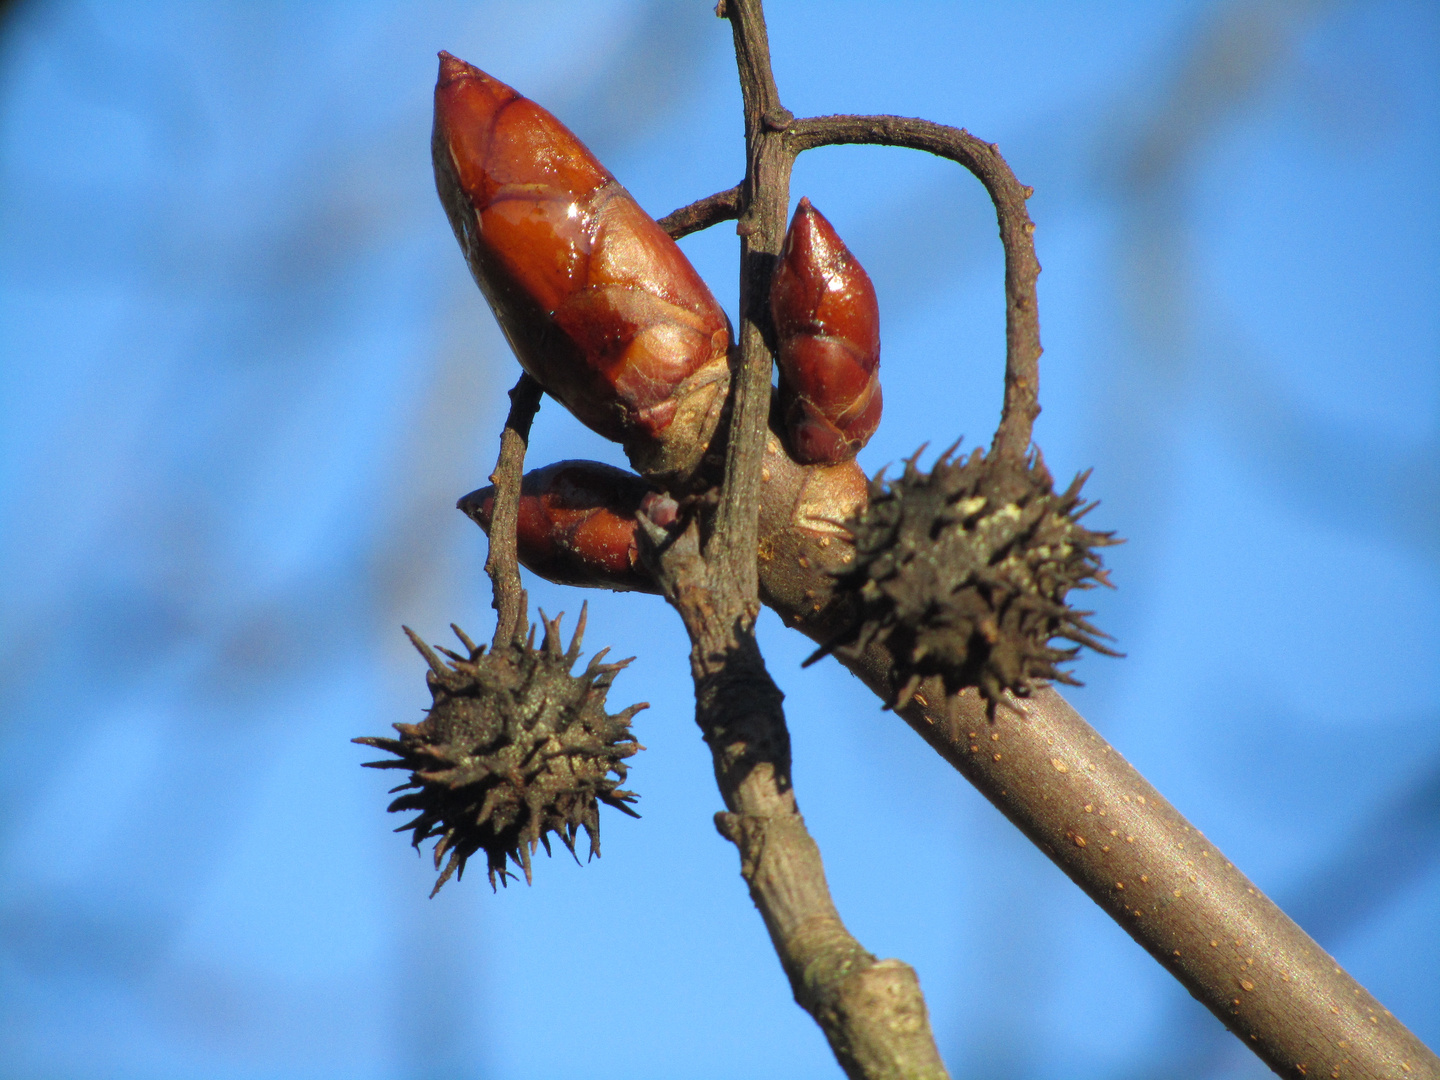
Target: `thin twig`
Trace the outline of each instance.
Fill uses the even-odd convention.
[[[723,0],[716,10],[731,23],[742,97],[746,145],[746,172],[742,184],[737,232],[741,239],[739,297],[739,371],[733,383],[734,406],[715,530],[725,540],[724,546],[715,545],[715,552],[729,562],[743,597],[757,597],[758,588],[755,565],[749,556],[758,546],[758,500],[769,404],[773,358],[767,341],[769,284],[785,233],[793,158],[776,132],[776,121],[791,117],[781,103],[771,68],[768,38],[760,0]]]
[[[741,189],[739,184],[729,189],[706,197],[679,209],[659,220],[658,224],[675,240],[724,221],[736,219],[739,215]]]
[[[728,812],[717,815],[716,826],[740,850],[742,874],[761,913],[798,1003],[816,1019],[848,1077],[871,1080],[945,1077],[914,970],[895,960],[878,961],[844,928],[828,891],[819,850],[800,816],[792,784],[790,746],[780,692],[767,670],[753,632],[759,610],[757,561],[761,475],[765,451],[772,357],[766,341],[769,279],[784,236],[792,158],[778,134],[787,120],[773,80],[760,0],[727,0],[716,10],[731,20],[745,110],[747,169],[738,197],[741,262],[739,345],[724,473],[714,514],[703,537],[699,520],[671,538],[651,524],[645,554],[690,635],[697,722],[711,750],[717,781]]]
[[[885,115],[871,116],[838,115],[794,120],[785,131],[786,143],[794,154],[818,147],[841,144],[873,144],[918,149],[952,160],[967,168],[983,183],[995,206],[1005,259],[1006,345],[1005,393],[1001,419],[992,444],[992,453],[1022,458],[1029,449],[1033,424],[1040,411],[1038,400],[1038,363],[1041,353],[1036,282],[1040,269],[1033,242],[1034,227],[1025,205],[1033,190],[1018,181],[995,145],[977,138],[966,131],[924,120]]]
[[[543,393],[539,383],[528,374],[523,374],[509,393],[511,405],[501,437],[501,447],[496,466],[489,479],[495,486],[493,518],[489,534],[489,548],[485,568],[492,582],[492,604],[498,615],[492,646],[497,648],[525,629],[524,623],[528,618],[524,591],[519,578],[516,535],[520,491],[529,432]]]
[[[767,670],[752,631],[755,608],[737,608],[738,597],[726,587],[725,573],[700,555],[699,529],[693,521],[681,535],[671,538],[654,528],[646,554],[692,638],[691,663],[696,690],[696,719],[709,746],[726,812],[715,815],[717,830],[736,845],[752,900],[760,911],[797,1003],[815,1018],[847,1076],[871,1080],[944,1079],[946,1074],[932,1035],[915,970],[898,960],[877,960],[846,929],[830,895],[819,850],[800,814],[792,782],[790,742],[782,707],[783,697]]]

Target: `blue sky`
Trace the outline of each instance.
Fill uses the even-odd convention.
[[[419,717],[428,696],[400,623],[442,642],[453,620],[477,636],[491,631],[482,536],[452,505],[488,475],[515,365],[462,263],[429,177],[430,92],[441,47],[490,71],[560,115],[656,216],[740,179],[743,148],[729,32],[704,1],[481,3],[19,4],[0,37],[0,1052],[15,1078],[830,1077],[841,1074],[789,991],[712,815],[721,804],[695,727],[682,628],[658,598],[568,591],[531,578],[531,602],[551,614],[591,601],[588,645],[638,657],[611,692],[614,706],[647,699],[632,777],[643,819],[604,816],[602,860],[541,860],[534,885],[492,893],[478,874],[426,900],[433,873],[385,819],[385,780],[348,739]],[[1440,88],[1440,13],[1417,0],[1052,3],[773,3],[769,26],[781,96],[796,114],[860,111],[925,115],[995,140],[1034,195],[1044,355],[1038,440],[1057,477],[1093,466],[1094,523],[1129,538],[1107,558],[1118,590],[1092,599],[1127,659],[1085,658],[1072,700],[1162,791],[1425,1041],[1440,1044],[1440,630]],[[766,617],[761,643],[787,698],[799,796],[845,920],[867,948],[918,968],[943,1054],[959,1076],[1270,1075],[984,801],[832,662],[799,670],[811,646]],[[861,461],[871,471],[929,444],[985,443],[998,413],[1003,357],[1000,251],[982,188],[954,166],[899,150],[836,147],[802,157],[791,190],[820,206],[873,276],[881,302],[886,419]],[[529,462],[621,455],[549,403],[537,421]],[[734,316],[736,239],[724,225],[681,244]]]

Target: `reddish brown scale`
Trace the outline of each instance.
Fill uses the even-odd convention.
[[[642,512],[662,527],[675,523],[680,509],[674,501],[635,474],[591,461],[564,461],[527,474],[522,482],[517,529],[517,557],[529,570],[555,583],[624,591],[659,592],[640,558],[637,516]],[[760,523],[761,597],[792,609],[812,607],[802,596],[832,562],[836,568],[849,556],[848,533],[839,524],[864,507],[869,482],[855,461],[828,466],[800,466],[790,458],[773,432],[767,443],[763,467]],[[485,487],[462,498],[458,507],[489,533],[494,497],[494,487]],[[801,628],[823,640],[835,627]]]
[[[675,521],[677,505],[637,475],[595,461],[561,461],[525,475],[522,483],[517,526],[518,558],[529,570],[555,583],[654,593],[660,592],[641,562],[636,535],[636,517],[642,509],[661,526]],[[461,498],[457,506],[489,533],[495,488],[485,487]]]
[[[728,325],[722,309],[678,247],[568,129],[543,108],[473,66],[442,52],[436,89],[432,153],[438,192],[473,274],[523,368],[586,425],[623,445],[637,471],[665,482],[683,482],[698,465],[717,424],[728,386]]]
[[[805,464],[836,463],[852,459],[874,433],[880,421],[882,402],[878,371],[880,346],[878,305],[871,279],[820,212],[802,197],[788,229],[771,287],[771,309],[777,335],[781,409],[789,448],[797,460]]]

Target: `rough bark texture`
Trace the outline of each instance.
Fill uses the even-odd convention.
[[[753,633],[758,611],[758,515],[769,411],[772,356],[767,342],[769,282],[785,231],[792,157],[777,132],[790,117],[780,104],[771,72],[764,24],[758,0],[732,0],[717,11],[731,20],[745,106],[747,169],[739,194],[741,251],[740,324],[724,476],[715,509],[673,536],[652,525],[650,558],[667,598],[680,614],[690,637],[697,722],[712,753],[715,773],[727,811],[716,816],[717,828],[739,849],[742,871],[800,1005],[817,1020],[842,1067],[851,1078],[938,1080],[947,1075],[936,1047],[915,972],[897,960],[876,961],[844,927],[829,894],[819,850],[800,816],[792,785],[790,748],[780,692],[766,669]]]
[[[1345,971],[1174,808],[1050,686],[998,709],[992,722],[979,695],[971,690],[947,699],[935,679],[899,715],[1274,1071],[1290,1077],[1440,1077],[1440,1060]],[[775,516],[762,512],[761,591],[766,603],[813,640],[825,641],[848,619],[827,571],[844,564],[845,543],[829,535],[783,521],[783,509],[803,483],[805,470],[773,453],[767,459]],[[840,660],[882,699],[890,694],[892,661],[884,649],[876,646],[857,660]],[[836,512],[852,497],[842,493],[836,500]]]
[[[988,720],[977,694],[967,693],[949,701],[933,685],[900,715],[938,752],[970,781],[1253,1051],[1281,1076],[1440,1077],[1440,1059],[1384,1008],[1179,814],[1050,686]],[[835,116],[793,120],[774,114],[790,152],[843,143],[890,145],[923,150],[955,161],[977,175],[993,199],[1005,254],[1007,341],[1005,404],[994,452],[1024,454],[1038,407],[1039,329],[1035,285],[1039,271],[1025,202],[1032,190],[1017,182],[995,146],[960,130],[927,121],[889,116]],[[791,462],[773,439],[765,470],[759,554],[761,596],[789,624],[822,643],[847,621],[828,576],[846,560],[846,544],[822,519],[844,520],[863,497],[851,478],[825,477]],[[890,694],[890,658],[879,648],[846,665],[883,699]],[[716,214],[721,195],[694,204]],[[665,220],[693,221],[685,209]]]
[[[649,563],[691,636],[698,722],[711,749],[726,809],[716,827],[740,849],[742,869],[800,1004],[816,1017],[848,1075],[858,1077],[944,1076],[913,970],[896,961],[876,961],[844,929],[827,891],[818,850],[806,831],[791,788],[789,743],[780,698],[752,636],[759,598],[807,636],[824,643],[850,618],[830,576],[849,557],[841,522],[865,502],[865,484],[857,466],[800,467],[766,431],[772,365],[765,297],[785,226],[790,169],[796,154],[818,146],[857,143],[911,147],[953,159],[979,177],[994,201],[1005,256],[1007,344],[1004,408],[992,451],[1011,456],[1026,455],[1038,406],[1039,327],[1035,286],[1039,270],[1025,201],[1032,192],[1014,177],[995,145],[945,125],[893,116],[796,118],[784,109],[774,86],[760,0],[723,0],[716,12],[732,22],[745,108],[747,165],[743,184],[676,211],[661,222],[675,237],[736,217],[741,238],[741,314],[725,472],[717,508],[674,537],[651,525]],[[1047,685],[989,716],[973,691],[949,698],[927,683],[900,715],[1278,1074],[1294,1077],[1440,1077],[1440,1061],[1270,901]],[[882,698],[890,695],[892,658],[877,646],[845,664]]]
[[[653,554],[668,597],[681,615],[692,642],[691,663],[696,690],[696,720],[709,747],[726,811],[716,815],[717,829],[739,849],[742,872],[791,985],[795,1000],[816,1019],[846,1074],[853,1078],[939,1080],[947,1075],[930,1030],[925,1004],[913,968],[896,960],[876,960],[845,928],[830,896],[819,851],[800,814],[792,784],[790,747],[780,693],[765,667],[752,630],[758,604],[741,601],[721,558],[708,559],[700,554],[699,527],[693,523],[680,537],[659,536],[664,546]]]
[[[673,238],[677,239],[727,220],[733,220],[738,216],[740,204],[740,185],[705,198],[673,212],[658,222]]]
[[[501,437],[501,448],[495,469],[490,478],[495,487],[492,533],[485,568],[492,584],[492,605],[498,615],[493,641],[496,648],[511,640],[528,620],[526,597],[519,578],[516,533],[520,492],[529,433],[543,394],[540,384],[527,374],[523,374],[509,393],[511,405]]]

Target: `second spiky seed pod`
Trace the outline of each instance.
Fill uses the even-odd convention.
[[[398,759],[365,763],[371,768],[411,770],[410,781],[392,790],[406,792],[391,803],[388,810],[416,812],[418,816],[395,831],[411,830],[414,847],[435,836],[434,862],[440,874],[431,896],[478,851],[485,851],[491,886],[507,881],[507,858],[531,877],[531,857],[538,844],[550,851],[548,834],[554,832],[573,855],[579,828],[589,835],[591,856],[599,853],[599,803],[604,803],[633,816],[633,793],[619,789],[628,772],[624,760],[640,750],[628,724],[646,704],[634,705],[613,716],[605,711],[606,691],[626,662],[603,664],[603,649],[578,677],[571,672],[579,657],[585,622],[583,609],[568,651],[560,648],[559,619],[545,620],[542,647],[534,648],[534,629],[487,653],[454,627],[468,655],[445,651],[449,664],[406,628],[413,642],[431,666],[426,678],[433,700],[427,719],[418,724],[395,724],[399,739],[368,737],[352,740],[396,754]]]
[[[926,676],[941,676],[947,693],[976,687],[993,708],[1006,690],[1025,697],[1035,680],[1077,681],[1057,665],[1073,660],[1082,646],[1115,656],[1099,639],[1104,636],[1065,601],[1070,590],[1108,583],[1096,549],[1118,542],[1110,534],[1090,531],[1079,520],[1093,505],[1081,501],[1082,475],[1058,495],[1039,454],[1025,461],[976,451],[966,459],[944,454],[927,475],[910,459],[899,481],[872,481],[869,506],[852,524],[855,558],[839,579],[838,588],[853,595],[856,616],[848,630],[818,651],[808,663],[837,648],[858,653],[878,640],[893,654],[893,708],[905,705]]]

